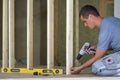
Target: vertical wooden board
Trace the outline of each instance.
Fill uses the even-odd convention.
[[[2,8],[3,4],[2,2],[4,1],[0,0],[0,13],[1,11],[0,16],[0,24],[1,22],[0,27],[0,35],[1,33],[0,38],[0,42],[1,40],[0,45],[0,59],[2,62],[2,15],[3,17],[2,12],[2,10],[3,6]],[[1,64],[2,64],[2,63],[1,62]]]
[[[99,11],[101,16],[103,17],[106,16],[106,1],[108,0],[103,1],[105,0],[99,0],[99,4],[100,8],[99,6],[100,10],[101,11]]]
[[[80,21],[79,13],[79,0],[75,0],[75,54],[76,52],[75,59],[75,65],[78,66],[79,64],[78,60],[77,62],[76,56],[77,56],[80,49],[79,48],[79,19]]]
[[[33,0],[27,0],[27,68],[33,68]]]
[[[114,16],[120,18],[120,9],[119,11],[120,7],[120,0],[114,0]]]
[[[54,0],[54,65],[57,66],[58,64],[58,0]]]
[[[3,31],[2,35],[3,33],[2,40],[2,66],[3,68],[8,67],[8,0],[3,0],[3,18],[2,16],[3,21],[3,25],[2,28],[3,26],[2,30],[3,28],[2,32]]]
[[[54,0],[48,0],[47,3],[47,68],[53,68],[54,64]]]
[[[14,66],[15,62],[14,64],[15,60],[14,47],[14,41],[15,43],[14,38],[14,0],[9,0],[9,68],[14,68]]]
[[[67,7],[66,12],[67,10],[66,15],[66,73],[67,75],[70,74],[70,69],[73,65],[73,0],[67,0],[66,7]]]

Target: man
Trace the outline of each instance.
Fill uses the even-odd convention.
[[[114,66],[111,67],[112,64],[118,66],[114,68],[114,70],[118,70],[120,67],[120,58],[118,58],[119,57],[118,54],[120,54],[120,35],[119,37],[120,29],[120,19],[114,17],[110,17],[102,18],[97,10],[94,6],[89,5],[85,5],[85,6],[81,8],[79,15],[81,20],[84,24],[84,26],[85,26],[91,29],[98,28],[100,30],[99,34],[98,43],[96,47],[94,46],[91,47],[90,50],[91,48],[96,50],[96,52],[95,56],[90,59],[86,62],[80,66],[78,67],[73,67],[70,69],[72,74],[76,74],[80,72],[84,69],[92,65],[93,64],[92,70],[95,74],[102,75],[113,75],[120,72],[116,71],[112,71]],[[117,58],[115,54],[115,56],[114,55],[106,56],[108,57],[103,57],[109,49],[110,51],[111,49],[115,51],[117,54]],[[112,62],[117,60],[114,59],[119,59],[119,62]],[[100,70],[104,69],[103,70],[103,71]],[[119,67],[118,65],[119,63]],[[116,64],[113,64],[114,63]],[[101,71],[98,71],[99,70]]]

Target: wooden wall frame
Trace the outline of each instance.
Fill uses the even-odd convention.
[[[99,0],[99,11],[101,16],[103,17],[107,15],[106,12],[107,14],[106,10],[107,12],[107,5],[110,4],[114,4],[114,0]]]

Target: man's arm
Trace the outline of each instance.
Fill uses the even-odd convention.
[[[71,73],[74,74],[78,73],[82,70],[92,65],[95,61],[99,59],[105,55],[106,51],[98,50],[97,48],[95,56],[80,66],[79,67],[75,67],[71,68]]]

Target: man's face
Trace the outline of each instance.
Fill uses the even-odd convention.
[[[81,16],[80,18],[81,20],[84,24],[84,26],[89,27],[91,29],[95,28],[95,26],[93,20],[93,16],[91,15],[89,15],[88,18],[84,18]]]

